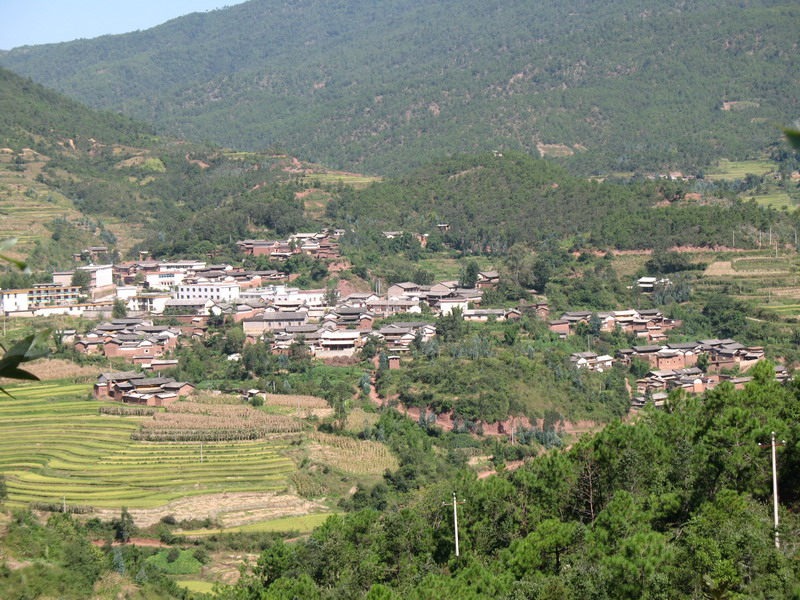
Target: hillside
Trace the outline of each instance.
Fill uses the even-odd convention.
[[[283,147],[316,162],[377,173],[400,172],[440,154],[506,148],[557,156],[584,172],[650,170],[672,167],[693,169],[720,158],[752,157],[780,136],[770,123],[789,123],[798,115],[798,64],[792,51],[800,19],[800,7],[782,0],[733,1],[682,3],[577,0],[570,2],[481,1],[357,0],[348,2],[253,0],[221,10],[185,16],[145,31],[58,44],[19,48],[0,54],[0,63],[89,105],[118,111],[153,124],[164,134],[250,150]]]
[[[458,249],[473,253],[502,253],[518,243],[533,247],[540,243],[557,240],[576,249],[591,248],[637,249],[680,245],[705,246],[726,245],[734,230],[740,247],[753,247],[758,241],[758,230],[773,226],[787,240],[791,238],[793,216],[780,213],[750,202],[741,202],[733,191],[720,188],[704,195],[690,192],[702,184],[663,180],[627,180],[619,183],[591,181],[573,176],[552,163],[514,152],[460,155],[434,161],[401,177],[377,183],[360,190],[345,191],[327,206],[327,217],[340,226],[357,226],[351,241],[356,247],[365,245],[370,230],[403,230],[438,233],[438,223],[448,223],[449,229],[441,234],[444,241]]]
[[[145,238],[165,240],[179,222],[191,228],[194,215],[213,215],[183,240],[178,252],[206,253],[235,236],[247,237],[249,225],[291,232],[318,217],[329,195],[322,193],[308,195],[308,206],[294,194],[321,184],[342,181],[359,185],[367,180],[339,173],[280,154],[234,152],[206,144],[194,144],[153,135],[150,126],[113,113],[94,110],[0,68],[0,237],[17,237],[16,253],[28,257],[36,270],[73,264],[72,254],[88,246],[102,245],[122,255]]]

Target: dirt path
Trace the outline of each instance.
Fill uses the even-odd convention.
[[[112,542],[111,546],[123,546],[130,545],[146,547],[156,547],[165,548],[170,547],[169,545],[156,539],[149,538],[133,537],[135,538],[130,538],[128,542],[124,543],[117,541]],[[93,545],[101,547],[105,545],[105,540],[90,540]]]
[[[525,460],[519,460],[517,461],[509,461],[505,466],[506,471],[514,470],[525,464]],[[484,479],[490,476],[497,474],[498,472],[493,469],[489,470],[478,472],[478,479]]]

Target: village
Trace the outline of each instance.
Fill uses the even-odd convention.
[[[141,260],[110,264],[93,264],[106,248],[92,247],[75,256],[76,260],[87,260],[91,263],[53,274],[53,281],[26,289],[1,290],[0,301],[4,317],[33,317],[63,314],[99,321],[85,332],[68,329],[59,332],[62,342],[81,354],[123,360],[135,370],[102,374],[95,386],[95,397],[162,407],[193,391],[194,385],[158,375],[179,365],[174,351],[188,340],[205,337],[210,318],[241,325],[246,344],[265,343],[273,354],[287,354],[299,344],[310,357],[340,365],[357,360],[361,349],[371,342],[386,350],[389,369],[398,368],[415,343],[427,342],[436,336],[436,317],[457,312],[465,322],[517,322],[525,316],[543,320],[555,339],[617,331],[643,343],[615,349],[614,356],[587,351],[571,353],[570,362],[576,368],[600,373],[618,366],[641,375],[629,389],[632,409],[664,403],[670,391],[677,388],[699,395],[727,380],[739,389],[748,381],[747,370],[764,357],[764,347],[747,347],[730,338],[671,342],[668,334],[682,323],[665,317],[659,309],[630,309],[604,312],[567,311],[552,320],[546,297],[534,296],[534,300],[503,308],[481,308],[484,291],[498,287],[501,275],[495,270],[479,271],[474,287],[464,288],[457,279],[425,285],[399,281],[382,292],[353,292],[343,295],[335,288],[302,289],[292,286],[293,277],[279,270],[282,262],[299,253],[323,261],[333,273],[347,264],[340,255],[338,240],[343,230],[312,233],[297,233],[284,240],[243,240],[235,244],[243,256],[267,256],[276,269],[252,270],[229,264],[212,264],[204,260],[149,261],[144,252]],[[634,283],[644,294],[652,292],[655,280],[644,276]],[[775,378],[783,382],[790,376],[786,367],[775,366]],[[403,232],[383,232],[388,239]],[[114,313],[122,306],[125,316]],[[235,353],[227,360],[240,360]]]

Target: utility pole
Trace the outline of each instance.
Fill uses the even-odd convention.
[[[453,508],[454,535],[455,545],[455,553],[456,557],[460,557],[457,514],[457,504],[464,504],[464,502],[457,502],[456,495],[453,491],[453,498],[452,502]],[[445,506],[450,503],[442,502],[442,505]]]
[[[780,549],[779,530],[779,516],[778,493],[777,473],[776,454],[776,447],[785,445],[785,439],[780,444],[776,443],[776,434],[773,430],[771,433],[771,442],[770,446],[771,450],[772,481],[773,487],[773,501],[774,523],[774,530],[775,548]],[[767,445],[759,443],[760,447],[764,448]]]

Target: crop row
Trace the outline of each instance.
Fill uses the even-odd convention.
[[[203,429],[158,429],[144,430],[132,433],[130,438],[135,440],[160,442],[167,441],[210,441],[214,442],[261,439],[266,436],[276,432],[274,428],[260,428],[238,429],[219,429],[215,430]]]

